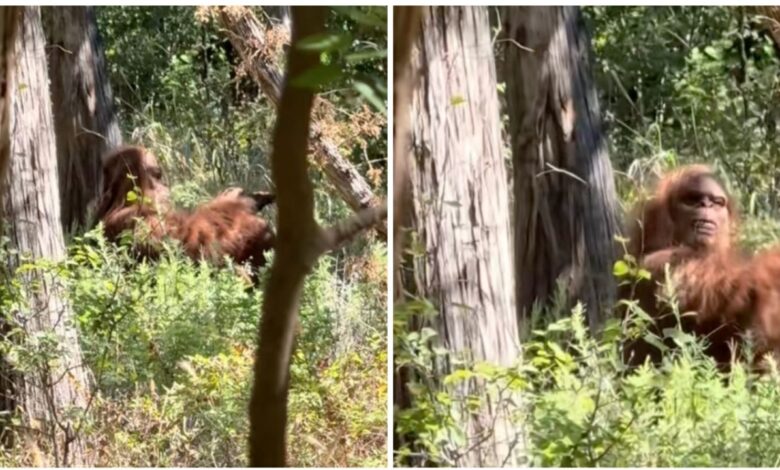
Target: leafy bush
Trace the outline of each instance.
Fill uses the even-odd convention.
[[[697,466],[776,466],[780,444],[766,437],[780,433],[780,375],[774,366],[769,374],[758,376],[738,361],[729,373],[723,375],[703,352],[702,341],[677,329],[665,333],[678,347],[666,350],[658,368],[648,363],[631,371],[622,362],[622,342],[630,322],[611,321],[598,339],[589,334],[581,307],[576,307],[569,318],[563,318],[535,331],[524,343],[523,359],[514,367],[498,367],[488,364],[467,362],[433,346],[436,334],[430,329],[420,333],[404,331],[403,322],[397,322],[396,367],[405,367],[419,378],[409,386],[414,400],[411,409],[396,410],[397,431],[414,439],[402,447],[396,458],[399,463],[411,456],[420,459],[415,463],[442,464],[467,449],[474,436],[462,436],[460,418],[464,410],[475,410],[491,399],[494,408],[507,407],[518,433],[524,434],[529,465],[544,466],[692,467]],[[458,366],[434,386],[430,381],[430,358],[447,355]],[[459,395],[459,383],[479,379],[485,388],[479,395]],[[408,304],[400,310],[415,308]]]
[[[96,388],[89,413],[79,429],[98,465],[122,466],[245,466],[248,425],[247,407],[252,378],[252,369],[263,290],[251,286],[235,265],[219,269],[184,257],[177,246],[169,243],[159,261],[138,263],[126,247],[107,243],[98,229],[71,243],[68,257],[61,262],[39,261],[23,264],[0,289],[0,298],[9,311],[25,311],[15,277],[29,269],[38,269],[63,286],[77,318],[86,363],[95,376]],[[290,398],[291,463],[296,465],[381,466],[385,459],[387,383],[386,374],[385,304],[380,303],[387,287],[356,275],[348,279],[332,267],[334,258],[325,257],[306,282],[301,307],[301,325],[293,364]],[[57,338],[41,343],[40,337],[5,345],[4,354],[30,369],[58,358]],[[24,439],[13,448],[0,451],[0,463],[8,465],[31,464],[36,453],[45,452],[45,442]],[[382,250],[369,243],[369,251],[381,253],[376,263],[387,263]]]

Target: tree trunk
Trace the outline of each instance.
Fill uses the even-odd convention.
[[[412,101],[414,161],[410,168],[413,208],[413,225],[426,252],[415,270],[417,293],[433,301],[440,311],[434,326],[450,352],[475,361],[485,361],[506,366],[517,360],[520,354],[517,318],[515,314],[507,177],[500,136],[501,129],[493,53],[486,7],[427,7],[413,66],[422,75]],[[519,434],[500,407],[489,401],[481,411],[464,412],[463,425],[468,441],[464,444],[465,454],[451,456],[455,464],[476,467],[517,463],[514,457],[523,451],[511,444]],[[462,386],[462,392],[485,397],[480,382],[471,381]],[[442,377],[453,369],[451,364],[445,364],[437,376]]]
[[[619,224],[612,169],[603,132],[597,96],[591,77],[588,60],[590,46],[579,8],[567,7],[506,7],[503,11],[505,43],[504,76],[506,83],[514,173],[516,291],[518,315],[522,318],[529,315],[534,303],[548,306],[560,282],[567,293],[569,301],[580,300],[587,306],[590,328],[596,328],[611,311],[614,297],[612,266],[615,256],[614,236],[618,232]]]
[[[14,81],[16,57],[16,37],[22,11],[21,7],[0,7],[0,55],[0,196],[2,196],[2,184],[10,157],[10,142],[11,130],[10,119],[13,103],[12,98],[15,85]]]
[[[770,162],[772,178],[768,196],[769,200],[769,207],[776,208],[780,191],[780,145],[780,136],[778,132],[780,125],[780,90],[774,87],[768,99],[770,103],[765,118],[767,139],[769,148],[769,153],[772,157]],[[775,54],[780,59],[780,6],[747,6],[748,12],[758,15],[759,25],[768,31],[774,44]]]
[[[2,205],[5,178],[11,151],[11,125],[10,121],[12,113],[14,91],[16,87],[15,73],[16,65],[16,50],[17,36],[22,17],[23,7],[0,7],[0,73],[0,209]],[[16,408],[13,392],[15,388],[15,379],[12,367],[5,355],[0,355],[0,412],[12,414]],[[13,446],[12,434],[8,428],[9,421],[4,419],[0,421],[0,439],[4,445]],[[10,331],[10,324],[4,318],[0,318],[0,339],[6,337]],[[6,223],[4,217],[0,217],[0,231],[5,231]]]
[[[378,223],[386,217],[387,210],[384,204],[366,209],[331,227],[323,229],[316,223],[314,208],[314,190],[308,175],[308,143],[314,94],[311,89],[288,85],[291,80],[319,65],[319,53],[300,49],[295,46],[301,39],[323,32],[327,10],[323,7],[293,7],[293,46],[289,49],[287,79],[282,90],[274,136],[274,146],[271,159],[273,180],[276,186],[278,214],[278,232],[270,278],[265,290],[259,340],[254,369],[254,381],[250,404],[250,431],[249,450],[250,466],[283,467],[286,461],[286,435],[289,370],[300,299],[305,278],[321,255],[340,246],[359,232]]]
[[[57,181],[57,160],[43,34],[39,7],[24,7],[24,15],[16,43],[18,59],[15,81],[21,85],[13,89],[14,102],[11,114],[11,158],[8,174],[4,181],[4,213],[12,248],[35,259],[61,260],[65,254],[60,215],[60,203]],[[13,313],[30,348],[40,335],[54,335],[60,350],[52,361],[43,361],[33,370],[25,373],[16,391],[28,425],[43,432],[49,439],[53,453],[50,465],[61,466],[87,463],[78,436],[79,421],[71,412],[86,409],[89,375],[82,363],[82,356],[70,308],[64,300],[62,287],[52,275],[36,269],[19,276],[27,305]],[[11,257],[12,269],[19,266],[20,258]]]
[[[409,227],[409,210],[411,206],[409,180],[409,170],[411,154],[411,120],[410,109],[415,80],[415,74],[410,64],[412,49],[418,37],[422,19],[423,8],[414,6],[393,6],[393,51],[394,56],[393,79],[393,113],[394,117],[393,132],[394,137],[393,152],[393,199],[394,205],[392,274],[395,279],[393,297],[394,301],[403,302],[402,269],[405,230]],[[393,373],[393,404],[396,409],[408,409],[411,405],[411,398],[407,392],[406,384],[411,372],[405,367],[395,367]],[[394,426],[393,443],[394,452],[405,445],[406,436],[397,432],[398,427]]]
[[[102,168],[101,159],[105,152],[123,143],[115,114],[102,45],[99,36],[93,7],[75,6],[42,7],[42,15],[48,42],[48,60],[58,157],[62,223],[66,232],[89,226],[87,207],[98,195],[101,183]]]
[[[396,276],[399,272],[403,238],[402,228],[408,225],[409,187],[409,178],[408,171],[410,155],[410,117],[409,108],[415,81],[409,62],[413,45],[417,42],[422,16],[422,9],[418,7],[410,7],[394,6],[394,38],[394,76],[393,80],[394,122],[393,196],[394,208],[393,243],[393,271]]]
[[[230,40],[245,62],[250,74],[259,84],[267,98],[278,108],[280,103],[281,75],[277,65],[271,61],[270,55],[266,53],[264,28],[248,7],[219,7],[219,20],[228,33]],[[346,202],[354,211],[381,205],[382,201],[373,194],[369,185],[348,160],[342,156],[336,145],[323,135],[319,124],[315,120],[311,127],[309,139],[313,147],[317,163],[340,198]],[[376,226],[382,236],[387,236],[383,226]]]

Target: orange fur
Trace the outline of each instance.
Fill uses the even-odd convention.
[[[652,280],[636,285],[632,296],[639,300],[640,306],[655,319],[654,332],[659,335],[665,328],[673,327],[676,321],[666,307],[657,302],[658,284],[664,280],[666,264],[668,265],[675,284],[681,313],[696,312],[694,317],[684,316],[681,324],[685,330],[708,338],[709,344],[707,351],[719,364],[728,365],[731,357],[730,343],[749,328],[759,330],[755,321],[757,291],[760,287],[749,259],[733,248],[738,226],[738,217],[732,198],[726,197],[729,222],[729,233],[720,233],[712,246],[704,248],[689,246],[674,237],[675,230],[674,207],[679,203],[682,192],[697,177],[715,178],[710,168],[703,165],[691,165],[679,169],[664,177],[659,183],[651,199],[639,204],[630,231],[629,251],[652,276]],[[659,358],[658,350],[640,340],[629,344],[626,349],[627,358],[631,364],[642,363],[648,355],[656,362]],[[623,289],[623,296],[627,297],[628,289]]]
[[[750,319],[750,327],[756,341],[756,356],[760,357],[767,353],[772,352],[776,358],[780,358],[780,282],[780,248],[776,247],[756,255],[750,265],[748,274],[752,287],[751,294],[753,298],[754,312]]]
[[[160,179],[160,171],[155,157],[144,148],[135,146],[127,146],[116,149],[107,156],[104,162],[104,181],[96,217],[103,222],[107,238],[115,240],[125,231],[132,231],[137,251],[143,256],[155,256],[159,251],[161,240],[167,237],[181,241],[186,254],[194,259],[204,258],[215,264],[220,264],[226,255],[239,263],[249,262],[255,268],[265,266],[265,252],[273,248],[274,234],[266,221],[256,215],[263,206],[273,201],[273,196],[263,193],[247,194],[238,188],[229,189],[207,203],[190,212],[172,210],[168,198],[168,190]],[[136,200],[129,201],[127,196],[129,191],[138,192]]]

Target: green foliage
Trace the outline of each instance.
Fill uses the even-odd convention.
[[[120,126],[129,140],[151,148],[160,159],[174,202],[190,208],[228,186],[235,185],[256,190],[270,185],[269,159],[275,111],[258,87],[241,68],[241,60],[216,21],[202,20],[193,7],[98,7],[98,27],[104,41],[110,81],[118,104]],[[323,64],[339,70],[338,77],[327,84],[325,96],[329,102],[327,124],[322,130],[335,141],[340,150],[372,184],[377,195],[386,195],[387,141],[385,120],[382,114],[368,110],[364,103],[383,109],[386,101],[386,7],[340,7],[331,10],[327,23],[329,37],[344,37],[340,48],[332,48],[320,54]],[[311,174],[317,188],[317,203],[320,214],[327,222],[350,213],[350,208],[324,190],[327,184],[319,171]],[[257,16],[267,24],[268,18],[263,10],[256,8]]]
[[[730,175],[733,188],[750,215],[776,214],[778,209],[780,163],[778,150],[777,113],[780,85],[778,73],[778,48],[746,7],[680,7],[585,7],[593,38],[596,84],[609,129],[610,149],[616,168],[627,170],[631,180],[618,179],[626,196],[630,196],[635,184],[642,183],[641,171],[655,165],[666,167],[692,162],[710,162]]]
[[[292,419],[289,427],[290,448],[296,450],[292,466],[367,466],[384,467],[386,463],[387,390],[386,333],[378,331],[360,347],[345,353],[333,362],[319,360],[314,362],[304,353],[296,354],[292,368],[292,379],[296,392],[290,399],[289,408]]]
[[[407,408],[394,408],[394,430],[407,441],[402,442],[396,455],[396,465],[426,466],[431,465],[455,466],[465,450],[479,446],[483,438],[482,434],[470,434],[463,424],[471,416],[482,414],[487,433],[492,432],[493,418],[504,411],[520,420],[523,409],[515,405],[523,402],[520,393],[526,385],[525,378],[516,372],[523,367],[502,368],[488,363],[467,361],[443,348],[434,328],[426,327],[411,331],[407,327],[412,322],[426,324],[437,315],[434,305],[424,299],[414,299],[394,306],[394,361],[396,370],[401,372],[412,406]],[[521,463],[513,456],[507,456],[507,464]],[[519,431],[507,439],[519,439],[521,435]]]
[[[0,301],[14,322],[23,321],[30,310],[19,278],[31,270],[41,271],[48,282],[61,284],[74,311],[87,366],[94,374],[96,389],[89,416],[78,426],[89,448],[99,452],[99,465],[124,466],[245,466],[248,425],[247,410],[263,290],[251,286],[235,265],[219,269],[184,258],[177,245],[166,244],[162,258],[153,263],[134,260],[127,246],[108,243],[97,230],[73,241],[66,260],[25,262],[0,286]],[[381,466],[385,458],[387,386],[386,382],[385,285],[355,272],[349,279],[333,267],[333,258],[324,258],[305,283],[291,382],[290,411],[294,465]],[[19,370],[32,373],[61,357],[60,339],[50,331],[31,337],[16,336],[16,341],[3,342],[3,356],[12,360]],[[24,442],[0,452],[0,462],[9,465],[27,464]],[[384,271],[386,256],[371,245],[369,261]],[[0,250],[2,260],[9,251]]]
[[[664,349],[662,362],[656,367],[648,363],[632,370],[623,364],[622,351],[629,330],[639,328],[639,335],[650,335],[631,315],[625,321],[611,320],[597,339],[587,331],[583,309],[578,305],[570,316],[536,329],[524,343],[523,360],[510,368],[462,362],[453,354],[433,347],[434,332],[419,333],[407,331],[404,322],[396,322],[396,367],[411,373],[412,408],[396,410],[396,430],[411,440],[404,443],[395,459],[402,464],[412,457],[415,464],[452,464],[451,457],[468,449],[476,437],[463,434],[463,410],[479,410],[489,399],[495,408],[505,408],[518,433],[525,433],[527,462],[517,462],[537,466],[610,467],[777,466],[780,446],[770,437],[780,432],[780,376],[773,364],[769,374],[758,376],[741,363],[735,363],[728,374],[719,373],[713,361],[703,353],[703,340],[671,328],[657,342],[672,341],[676,347]],[[445,356],[458,366],[435,382],[431,380],[431,358]],[[482,384],[478,391],[464,396],[458,384],[477,379]],[[418,301],[400,308],[409,311],[421,306]],[[507,462],[516,462],[512,454]]]
[[[777,245],[780,240],[780,221],[765,216],[763,217],[752,217],[743,221],[740,232],[740,244],[749,251],[754,252]]]
[[[275,112],[267,101],[258,99],[257,88],[247,77],[239,79],[235,70],[237,60],[228,40],[214,22],[197,22],[194,7],[97,7],[98,27],[105,46],[109,78],[118,106],[119,122],[125,136],[132,136],[129,140],[152,148],[159,157],[170,186],[185,185],[189,191],[173,191],[174,202],[192,206],[228,185],[239,185],[258,190],[269,182],[267,158]]]
[[[175,246],[167,246],[168,255],[155,264],[143,263],[135,267],[127,246],[116,248],[94,232],[87,234],[84,244],[78,240],[70,248],[72,255],[66,262],[67,270],[63,273],[70,287],[70,299],[75,307],[82,331],[85,354],[97,367],[93,369],[104,391],[111,393],[129,391],[138,383],[147,383],[152,380],[159,385],[169,385],[182,374],[178,364],[183,358],[197,354],[210,357],[227,351],[231,345],[251,346],[254,342],[262,297],[261,289],[250,290],[246,281],[236,275],[235,268],[215,269],[205,262],[194,263],[180,254]],[[122,362],[108,360],[104,357],[107,351],[122,352]]]
[[[780,421],[775,416],[780,383],[776,374],[760,378],[753,376],[738,364],[725,379],[719,374],[711,360],[704,356],[697,340],[676,330],[670,333],[682,347],[669,351],[659,369],[647,365],[626,373],[621,367],[618,341],[598,341],[576,332],[585,332],[581,316],[574,314],[571,319],[562,320],[539,334],[528,346],[531,366],[538,369],[529,400],[534,413],[529,428],[534,447],[532,454],[536,464],[550,466],[762,466],[776,464],[777,447],[766,452],[763,432],[776,433],[780,427]],[[562,349],[560,332],[575,338],[563,340],[562,345],[573,353],[553,353]]]
[[[365,100],[380,113],[386,113],[387,89],[386,79],[387,75],[386,63],[387,51],[387,8],[383,6],[342,6],[334,7],[328,23],[329,29],[337,33],[330,33],[331,43],[338,47],[321,48],[324,63],[337,66],[345,80],[361,99]]]

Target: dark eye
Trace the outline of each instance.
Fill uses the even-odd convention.
[[[700,195],[696,193],[689,193],[684,195],[681,199],[681,202],[686,205],[698,205],[701,199]]]
[[[717,197],[715,198],[713,198],[713,203],[718,206],[723,207],[727,206],[726,205],[726,200],[725,198]]]

